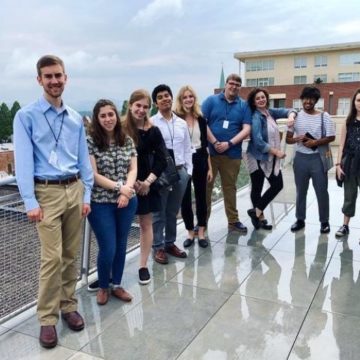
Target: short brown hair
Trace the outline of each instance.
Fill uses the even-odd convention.
[[[231,80],[232,80],[236,81],[240,83],[240,85],[242,84],[242,80],[240,76],[237,74],[233,73],[229,75],[228,76],[226,79],[226,83],[227,83]]]
[[[60,65],[62,68],[65,73],[65,71],[64,62],[58,57],[54,55],[44,55],[38,60],[37,65],[36,64],[38,76],[41,76],[41,69],[48,66],[56,65]]]

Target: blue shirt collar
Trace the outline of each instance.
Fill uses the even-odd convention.
[[[220,93],[219,96],[221,100],[228,102],[225,96],[224,91]],[[236,103],[240,101],[240,97],[238,96],[230,103]]]
[[[46,100],[45,96],[43,94],[43,96],[39,98],[39,105],[41,109],[41,110],[44,114],[48,111],[51,110],[58,114],[58,115],[66,111],[67,114],[68,112],[68,110],[66,106],[62,101],[62,106],[58,109],[56,108]]]

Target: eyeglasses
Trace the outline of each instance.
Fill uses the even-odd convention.
[[[234,82],[230,81],[227,83],[227,84],[231,86],[237,87],[241,87],[241,84],[239,83]]]

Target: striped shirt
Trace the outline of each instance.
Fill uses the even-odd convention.
[[[294,131],[294,136],[296,137],[301,135],[305,135],[308,131],[315,139],[319,139],[323,137],[336,136],[335,125],[330,116],[327,112],[323,112],[324,130],[324,136],[322,136],[322,126],[321,124],[322,120],[321,113],[316,114],[312,115],[305,112],[302,109],[298,114],[295,122],[294,129],[287,130],[290,132]],[[299,141],[296,145],[296,151],[301,153],[308,154],[312,154],[318,152],[317,148],[314,152],[311,148],[306,147]]]

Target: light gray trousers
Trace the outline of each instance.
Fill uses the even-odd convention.
[[[329,205],[328,182],[328,174],[324,172],[322,162],[319,153],[309,154],[304,154],[296,151],[296,153],[293,165],[295,178],[296,190],[296,216],[297,220],[306,220],[306,200],[309,183],[310,178],[311,180],[316,194],[318,206],[320,223],[329,221]]]

